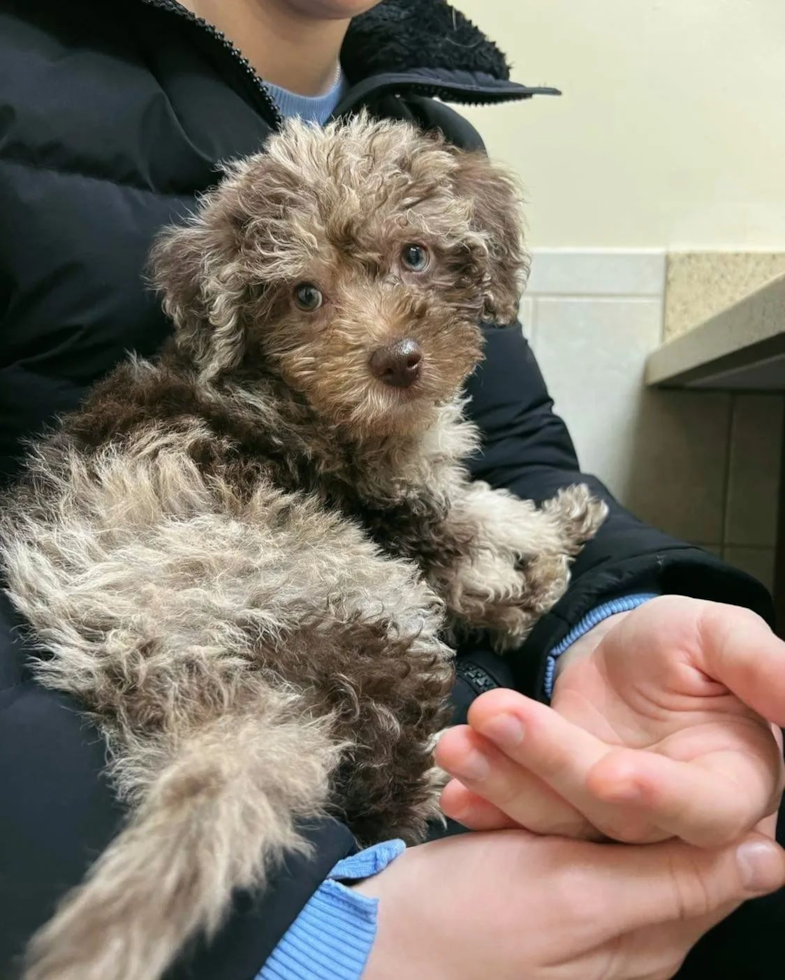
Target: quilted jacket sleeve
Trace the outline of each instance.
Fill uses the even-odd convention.
[[[618,503],[598,479],[582,473],[565,423],[557,416],[533,354],[518,324],[504,328],[486,327],[486,359],[469,382],[470,413],[483,433],[483,452],[471,462],[473,475],[524,497],[542,501],[569,484],[585,482],[609,503],[610,515],[595,539],[587,545],[575,563],[571,587],[552,612],[541,620],[513,662],[517,686],[533,696],[540,696],[547,653],[589,609],[603,601],[627,592],[644,591],[681,594],[747,606],[771,621],[774,613],[768,592],[755,580],[700,549],[674,539],[641,522]]]

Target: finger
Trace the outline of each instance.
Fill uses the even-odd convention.
[[[631,805],[640,809],[665,836],[677,836],[688,843],[711,848],[729,844],[751,830],[762,814],[777,809],[777,780],[775,768],[755,764],[758,760],[734,751],[714,753],[698,761],[682,762],[657,753],[619,749],[610,752],[594,766],[587,779],[588,788],[600,799],[611,803]]]
[[[778,812],[773,812],[758,823],[754,829],[756,833],[764,836],[772,840],[776,840],[776,833],[778,816]]]
[[[785,727],[785,643],[775,635],[765,621],[750,611],[721,604],[706,603],[699,620],[700,647],[697,654],[698,666],[710,677],[721,682],[739,698],[769,721]]]
[[[452,780],[443,790],[441,798],[441,808],[445,815],[469,829],[476,831],[486,831],[516,828],[520,826],[506,814],[491,803],[474,793],[456,780]]]
[[[573,837],[587,837],[591,829],[581,815],[555,792],[486,739],[468,726],[456,726],[440,738],[436,751],[436,763],[462,783],[474,796],[482,798],[509,818],[513,826],[521,826],[534,832],[557,834]]]
[[[705,934],[739,907],[741,899],[737,898],[714,909],[705,915],[634,930],[623,937],[615,936],[609,941],[607,949],[597,951],[605,954],[614,967],[608,979],[626,980],[630,977],[659,977],[674,976],[689,951]],[[774,840],[776,828],[776,814],[761,821],[756,829],[762,836]]]
[[[467,785],[531,830],[531,817],[526,816],[526,797],[510,791],[517,771],[526,771],[583,817],[587,823],[602,832],[619,840],[638,842],[662,839],[665,835],[657,832],[644,808],[599,798],[589,784],[589,776],[595,766],[614,750],[600,739],[564,718],[548,707],[511,691],[498,690],[488,693],[475,701],[469,713],[469,721],[476,733],[486,736],[509,759],[508,763],[498,762],[494,768],[497,778],[482,783],[468,782],[455,773]],[[580,836],[590,836],[584,828]]]
[[[611,965],[611,972],[603,974],[605,980],[627,980],[631,977],[663,978],[676,976],[678,971],[691,948],[700,940],[702,936],[739,907],[739,900],[722,906],[707,916],[638,929],[621,937],[615,936],[595,952]]]
[[[587,888],[593,888],[592,901],[598,917],[608,918],[608,937],[655,925],[700,919],[718,914],[725,906],[775,891],[785,883],[785,852],[763,835],[751,835],[739,844],[719,850],[698,849],[684,843],[671,841],[652,845],[591,845],[570,841],[570,846],[576,849],[576,860],[581,861],[579,849],[594,848],[587,872]]]

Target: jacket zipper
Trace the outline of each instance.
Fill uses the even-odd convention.
[[[252,84],[255,94],[259,98],[265,113],[276,129],[281,128],[284,121],[281,113],[265,83],[239,49],[227,38],[225,34],[205,20],[182,6],[174,0],[142,0],[146,5],[167,11],[201,29],[221,44],[243,71]]]

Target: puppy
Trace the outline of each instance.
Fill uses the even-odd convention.
[[[130,814],[126,826],[31,944],[26,980],[157,980],[192,936],[217,931],[235,888],[259,888],[284,852],[305,848],[296,828],[303,819],[330,812],[344,819],[363,843],[393,836],[419,841],[438,809],[431,754],[434,736],[445,724],[453,673],[450,644],[467,631],[486,630],[501,651],[521,645],[532,625],[566,591],[569,560],[598,528],[606,511],[582,486],[565,491],[541,508],[469,478],[462,461],[478,447],[477,431],[462,415],[461,387],[481,356],[480,320],[513,321],[526,268],[515,183],[480,154],[466,154],[409,126],[361,119],[322,130],[294,123],[270,139],[265,153],[232,165],[186,226],[168,230],[153,249],[152,276],[176,329],[173,340],[156,361],[129,358],[31,452],[21,482],[2,504],[2,556],[10,594],[45,653],[35,667],[41,683],[75,696],[108,739],[110,775]]]

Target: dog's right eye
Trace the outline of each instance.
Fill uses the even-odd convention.
[[[321,307],[323,300],[323,296],[321,292],[317,287],[310,283],[301,283],[296,286],[294,290],[294,299],[297,306],[302,310],[308,312],[313,312]]]
[[[422,245],[412,243],[404,246],[401,253],[402,264],[409,270],[415,272],[424,272],[428,267],[430,259],[428,250]]]

